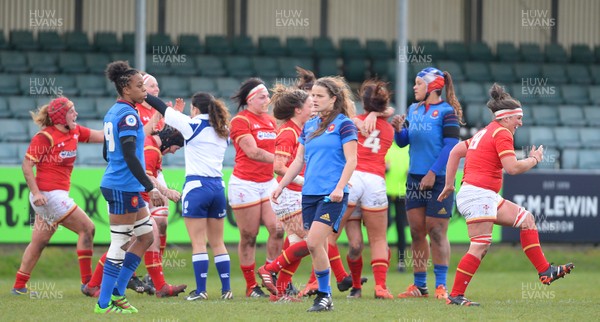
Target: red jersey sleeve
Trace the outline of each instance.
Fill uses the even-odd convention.
[[[77,127],[79,131],[78,142],[88,142],[91,135],[91,130],[88,128],[83,126],[77,125]]]
[[[40,162],[47,153],[51,150],[52,146],[52,137],[48,133],[44,132],[38,132],[32,139],[29,146],[25,157],[30,160],[36,163]]]
[[[290,158],[294,158],[296,149],[298,144],[296,132],[292,128],[288,128],[283,129],[277,136],[275,143],[275,154],[281,155]]]
[[[238,115],[231,120],[230,131],[230,137],[232,141],[237,143],[241,138],[247,135],[252,135],[250,127],[250,121],[244,116]]]
[[[492,136],[494,140],[495,148],[498,155],[499,159],[509,156],[516,156],[514,149],[514,139],[512,133],[507,129],[503,127],[499,127],[493,132]]]

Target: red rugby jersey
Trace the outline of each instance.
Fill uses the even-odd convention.
[[[275,143],[275,154],[288,157],[288,162],[284,165],[289,168],[296,156],[297,149],[299,144],[298,140],[301,130],[292,120],[288,120],[286,123],[282,124],[278,131]],[[287,188],[294,191],[302,192],[302,186],[294,183],[290,183]],[[303,176],[304,174],[304,167],[298,175]],[[283,177],[278,176],[276,181],[280,182]]]
[[[36,180],[39,190],[43,191],[62,190],[69,191],[71,174],[76,157],[78,142],[88,142],[91,133],[89,128],[78,125],[68,132],[64,133],[59,130],[54,126],[44,128],[33,137],[27,150],[25,158],[35,162],[36,170]],[[99,147],[99,158],[101,154],[101,150]]]
[[[357,166],[355,170],[374,174],[379,176],[385,178],[386,165],[385,164],[385,157],[393,141],[394,135],[394,128],[385,119],[377,117],[376,128],[367,138],[358,132]],[[360,120],[364,121],[368,114],[357,115]]]
[[[156,178],[158,175],[158,171],[162,169],[162,154],[160,150],[160,147],[155,140],[153,136],[146,136],[144,144],[144,155],[146,170],[146,174],[147,174]],[[150,200],[147,192],[142,192],[143,199],[147,202]]]
[[[251,160],[243,151],[238,144],[239,140],[245,136],[251,135],[256,142],[257,147],[271,153],[275,153],[276,125],[275,120],[269,115],[265,113],[258,115],[247,110],[243,110],[236,115],[231,121],[230,137],[234,145],[236,151],[235,164],[232,174],[241,179],[256,182],[267,182],[273,178],[273,164]]]
[[[499,192],[502,185],[502,171],[503,167],[501,161],[502,158],[515,156],[513,135],[508,129],[503,127],[498,122],[492,122],[483,129],[478,132],[464,143],[468,148],[465,160],[464,173],[463,181],[474,186]]]
[[[135,109],[137,110],[141,120],[142,124],[145,125],[149,122],[154,115],[154,114],[159,112],[152,108],[149,108],[141,104],[135,104]],[[164,126],[164,118],[161,118],[153,130],[154,131],[161,131]]]

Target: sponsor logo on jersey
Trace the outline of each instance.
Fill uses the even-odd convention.
[[[257,139],[260,140],[274,140],[276,137],[276,133],[272,132],[268,132],[260,131],[257,134]]]
[[[59,154],[60,157],[63,158],[63,159],[76,157],[76,150],[71,150],[73,151],[61,151]]]
[[[325,214],[321,216],[320,215],[320,219],[325,220],[323,221],[328,221],[329,223],[330,219],[329,213],[327,213]]]
[[[258,124],[253,124],[253,126],[255,129],[259,129],[260,127],[260,125]]]
[[[128,115],[125,120],[126,125],[131,126],[133,126],[132,127],[137,125],[137,120],[135,116],[133,115]]]

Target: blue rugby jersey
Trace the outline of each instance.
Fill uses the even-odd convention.
[[[299,143],[304,145],[305,149],[305,153],[304,158],[306,166],[305,173],[305,181],[302,190],[302,195],[329,195],[335,188],[341,176],[346,162],[342,145],[352,140],[357,140],[357,128],[349,118],[341,114],[334,119],[325,132],[316,137],[311,137],[311,134],[316,131],[321,123],[320,117],[313,118],[306,123],[298,139]],[[346,185],[344,192],[348,193],[348,188]]]
[[[431,104],[426,111],[425,104],[419,105],[415,103],[408,107],[407,119],[409,123],[408,134],[408,140],[410,145],[409,152],[410,158],[409,173],[413,174],[422,175],[427,174],[437,160],[444,145],[443,128],[453,126],[460,127],[456,114],[452,106],[443,101],[437,104]],[[437,176],[445,175],[446,169],[445,164],[442,169],[436,172]]]
[[[104,118],[104,132],[105,142],[107,149],[108,164],[101,182],[101,187],[123,191],[134,192],[145,191],[144,187],[133,175],[129,169],[124,159],[120,138],[127,136],[136,136],[136,156],[140,161],[143,168],[145,169],[144,152],[144,141],[145,137],[142,123],[137,112],[132,105],[127,102],[118,100],[108,111]]]

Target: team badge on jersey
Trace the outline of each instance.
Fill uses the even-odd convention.
[[[434,110],[431,115],[431,118],[436,119],[439,115],[439,110]]]
[[[135,116],[133,115],[127,115],[125,119],[125,124],[132,127],[137,125],[137,120]]]
[[[327,133],[331,133],[333,132],[335,128],[335,124],[330,124],[330,126],[328,127],[326,131]]]

